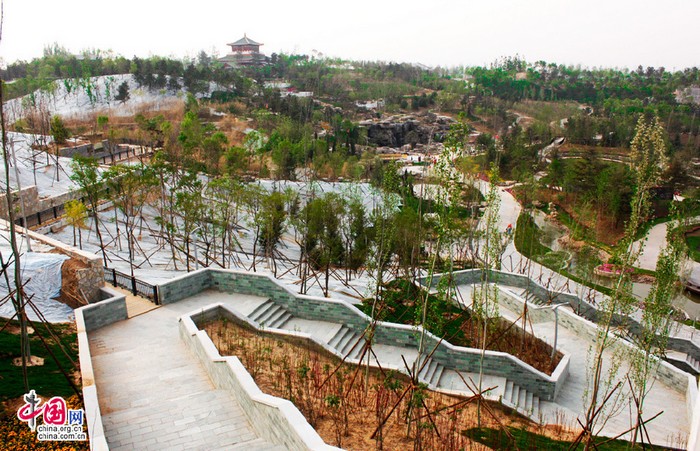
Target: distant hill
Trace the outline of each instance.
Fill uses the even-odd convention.
[[[150,90],[138,86],[132,74],[124,74],[86,78],[88,79],[64,79],[53,82],[49,87],[38,90],[31,94],[7,102],[6,107],[9,123],[29,114],[33,111],[41,111],[48,110],[51,115],[58,115],[68,118],[72,117],[82,119],[97,115],[122,116],[129,116],[148,111],[156,111],[173,108],[184,102],[186,98],[186,93],[184,89],[173,91],[168,89]],[[120,85],[125,82],[128,84],[129,99],[123,102],[115,99]]]

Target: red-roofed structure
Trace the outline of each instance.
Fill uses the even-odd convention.
[[[260,52],[259,47],[264,45],[249,38],[244,33],[244,37],[232,43],[226,44],[231,47],[231,53],[219,59],[220,62],[229,67],[252,66],[261,66],[268,63],[269,58]]]

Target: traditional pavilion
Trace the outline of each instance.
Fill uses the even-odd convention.
[[[260,66],[268,63],[269,58],[260,52],[259,49],[263,44],[255,41],[249,38],[244,33],[244,37],[232,43],[226,44],[231,47],[231,53],[219,59],[224,65],[229,67],[252,66]]]

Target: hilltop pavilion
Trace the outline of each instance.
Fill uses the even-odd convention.
[[[255,41],[249,38],[244,33],[244,37],[232,43],[226,44],[231,47],[231,53],[219,59],[220,62],[229,67],[254,66],[261,66],[267,64],[269,59],[266,55],[262,54],[259,49],[263,44]]]

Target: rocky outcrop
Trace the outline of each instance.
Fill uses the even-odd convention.
[[[377,146],[397,148],[407,145],[427,144],[431,141],[438,142],[442,142],[454,120],[446,116],[439,116],[432,113],[426,113],[421,115],[400,115],[379,119],[363,121],[358,124],[367,130],[367,136],[369,144]]]

